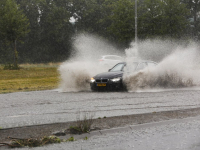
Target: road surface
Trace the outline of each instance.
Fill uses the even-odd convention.
[[[95,118],[102,117],[106,116],[106,117],[123,115],[138,114],[155,112],[164,111],[194,108],[200,107],[200,90],[196,89],[185,89],[183,90],[177,90],[146,92],[129,93],[127,92],[82,92],[60,93],[55,90],[42,91],[28,92],[20,92],[16,93],[0,94],[0,127],[4,128],[24,126],[27,125],[43,124],[59,122],[75,121],[79,112],[89,112],[94,114]]]

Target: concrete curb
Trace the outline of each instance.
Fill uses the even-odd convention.
[[[81,135],[67,135],[68,137],[72,136],[77,138],[77,139],[85,137],[90,137],[96,135],[101,135],[111,133],[128,131],[134,129],[139,129],[142,127],[149,127],[154,126],[157,124],[159,125],[169,123],[174,120],[176,120],[183,121],[188,119],[182,119],[184,118],[195,117],[199,115],[200,115],[200,108],[194,108],[190,109],[184,109],[169,111],[155,112],[143,114],[136,114],[121,116],[116,116],[99,119],[95,119],[95,126],[105,130],[93,131],[93,132]],[[9,137],[24,138],[28,138],[32,137],[32,138],[52,135],[53,132],[58,131],[63,131],[76,124],[76,122],[65,122],[61,123],[57,123],[49,124],[37,125],[9,128],[1,129],[0,132],[0,141],[4,141]],[[67,137],[60,137],[66,139]],[[166,120],[170,120],[171,121],[166,121]],[[130,126],[127,125],[132,125]]]
[[[200,116],[195,116],[197,117],[192,117],[181,119],[176,119],[164,121],[149,123],[142,124],[136,125],[132,125],[124,127],[121,127],[109,129],[94,131],[93,131],[89,133],[78,135],[69,135],[58,137],[61,139],[67,139],[73,136],[76,140],[84,139],[85,137],[89,138],[93,136],[98,136],[102,135],[118,133],[131,131],[134,130],[139,130],[144,128],[148,128],[158,126],[167,125],[165,126],[172,124],[180,123],[184,123],[190,121],[200,120]]]

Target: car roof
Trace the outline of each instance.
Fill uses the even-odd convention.
[[[145,63],[151,62],[157,64],[156,62],[149,60],[137,60],[139,61],[134,61],[131,63],[140,63],[147,62]],[[126,62],[119,62],[121,63],[125,63],[126,65]]]
[[[122,56],[114,55],[104,55],[100,57],[106,57],[111,56],[120,57]]]
[[[156,62],[149,60],[140,60],[138,61],[133,61],[136,62],[140,62],[138,63],[145,62],[150,62],[158,64]]]

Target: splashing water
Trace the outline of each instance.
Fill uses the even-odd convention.
[[[124,83],[126,84],[128,91],[135,91],[143,89],[162,88],[178,88],[195,86],[199,86],[200,84],[200,62],[199,58],[200,54],[198,46],[192,45],[193,46],[189,46],[186,48],[180,47],[178,48],[173,52],[161,61],[156,67],[152,68],[147,68],[139,72],[124,76]]]
[[[60,75],[62,80],[60,84],[60,92],[66,92],[75,91],[73,92],[80,91],[86,91],[90,90],[89,83],[90,79],[97,71],[98,70],[94,70],[97,64],[91,64],[91,62],[86,62],[73,61],[69,62],[64,62],[59,68]]]
[[[137,59],[138,55],[138,48],[135,43],[136,42],[133,42],[131,43],[129,48],[125,49],[126,58],[129,59],[129,58],[133,58]]]
[[[112,67],[110,66],[100,65],[98,61],[99,57],[103,55],[117,55],[121,56],[124,54],[121,52],[112,45],[106,41],[96,36],[95,36],[88,34],[81,34],[76,37],[76,39],[74,42],[74,46],[75,52],[71,58],[67,61],[61,64],[58,70],[60,74],[61,80],[59,91],[62,92],[68,92],[75,91],[73,92],[84,91],[89,91],[90,87],[89,82],[90,82],[90,78],[99,73],[106,72]]]
[[[122,56],[126,55],[127,68],[131,66],[131,62],[136,61],[141,59],[146,60],[150,60],[154,61],[159,62],[157,66],[153,68],[147,68],[139,72],[134,72],[127,74],[125,71],[123,78],[123,80],[129,92],[130,91],[137,91],[153,89],[166,89],[187,87],[196,86],[200,86],[200,58],[199,60],[200,53],[198,45],[192,44],[189,46],[180,46],[180,43],[173,43],[169,40],[149,40],[143,41],[138,43],[138,50],[134,43],[131,43],[130,48],[125,50],[121,50],[121,52],[112,45],[106,41],[99,37],[87,34],[81,34],[76,37],[74,44],[75,52],[69,60],[61,64],[58,70],[60,74],[61,80],[59,91],[61,92],[82,91],[90,91],[90,86],[89,84],[90,78],[99,73],[105,72],[112,67],[111,66],[107,67],[108,66],[98,65],[98,59],[103,55],[117,55]]]

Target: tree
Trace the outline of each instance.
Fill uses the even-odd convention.
[[[166,36],[172,38],[181,38],[186,32],[186,28],[188,27],[189,23],[188,19],[187,21],[187,17],[189,14],[189,10],[185,7],[187,6],[179,1],[181,0],[164,0],[162,1],[163,5],[162,23],[161,29],[160,33],[161,32],[163,36]]]
[[[23,40],[24,43],[20,43],[18,44],[19,54],[19,63],[27,62],[30,63],[35,59],[38,57],[38,50],[40,46],[39,44],[40,42],[40,27],[39,23],[40,13],[38,9],[39,4],[40,0],[16,0],[18,5],[20,5],[20,7],[23,11],[23,12],[27,17],[28,18],[30,23],[29,27],[30,31]]]
[[[39,26],[40,24],[40,45],[42,49],[39,52],[42,57],[40,57],[38,61],[42,61],[43,58],[46,61],[60,61],[61,58],[66,60],[67,56],[69,56],[71,51],[70,50],[72,43],[71,41],[73,36],[73,29],[72,25],[69,21],[71,16],[68,7],[68,1],[62,0],[64,1],[43,1],[39,3],[39,8],[41,12],[40,17]]]
[[[108,29],[109,34],[114,38],[116,42],[124,43],[126,45],[132,40],[133,40],[135,32],[135,16],[134,3],[130,0],[120,0],[111,4],[112,9],[113,9],[111,14],[109,14],[109,19],[113,21],[112,22]]]
[[[189,12],[185,4],[181,3],[180,0],[144,0],[142,1],[138,1],[138,37],[141,39],[156,37],[162,37],[179,38],[186,33],[186,30],[188,26],[187,14],[189,16]],[[130,41],[134,39],[135,29],[134,25],[135,23],[135,19],[134,1],[130,0],[118,0],[112,4],[112,13],[108,15],[112,22],[110,26],[108,26],[109,32],[115,39],[115,41],[122,43],[126,45],[130,43]]]
[[[18,68],[18,52],[16,47],[17,41],[21,41],[19,40],[26,35],[30,30],[29,29],[29,23],[27,18],[19,7],[14,0],[2,0],[0,4],[0,39],[5,41],[9,43],[9,44],[12,43],[14,48],[14,68]]]
[[[102,4],[104,0],[71,0],[72,3],[71,12],[73,12],[73,17],[77,20],[76,23],[77,26],[79,31],[84,31],[82,30],[92,33],[100,33],[99,30],[101,30],[101,26],[99,23],[100,19],[102,18],[102,14],[101,10]]]
[[[149,38],[159,36],[161,35],[160,29],[161,31],[161,25],[163,20],[162,15],[162,4],[161,0],[145,0],[142,4],[140,8],[139,9],[139,21],[140,25],[138,26],[139,28],[139,37],[142,38]]]
[[[25,62],[41,63],[62,61],[67,59],[70,56],[73,36],[74,32],[72,24],[69,21],[71,16],[70,7],[70,1],[68,0],[51,1],[47,0],[17,0],[26,15],[29,19],[31,32],[26,36],[25,44],[19,44],[21,53],[20,52],[19,57]],[[29,49],[29,51],[25,50]]]
[[[199,15],[200,11],[200,1],[198,0],[182,0],[181,2],[185,4],[186,4],[187,7],[190,11],[190,15],[188,19],[190,20],[190,26],[192,29],[193,30],[189,32],[192,32],[192,37],[196,39],[198,39],[196,38],[200,39],[200,19]]]

